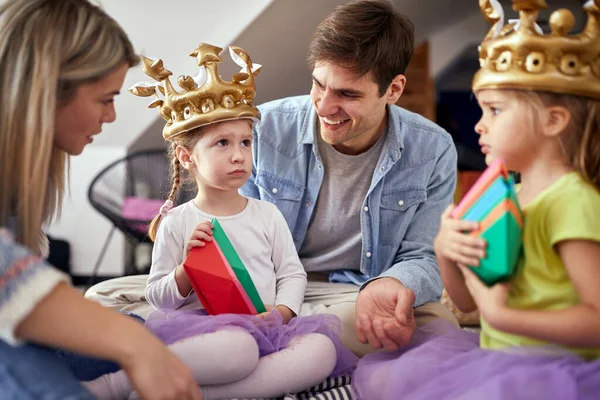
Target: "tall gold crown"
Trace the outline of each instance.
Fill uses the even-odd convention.
[[[232,81],[224,81],[218,73],[218,63],[224,61],[219,55],[223,49],[213,45],[203,43],[188,55],[196,58],[199,71],[195,77],[181,76],[176,80],[183,91],[177,91],[170,82],[171,71],[164,69],[162,60],[142,57],[144,72],[159,83],[140,82],[129,89],[132,94],[143,97],[155,96],[156,100],[149,104],[149,108],[159,108],[160,115],[167,121],[163,131],[164,140],[170,140],[180,134],[201,126],[223,121],[247,118],[257,122],[260,118],[260,113],[253,104],[255,93],[254,79],[261,66],[253,63],[247,53],[239,47],[233,46],[229,47],[231,58],[243,69],[232,76]]]
[[[517,23],[504,25],[502,9],[497,0],[479,0],[479,4],[485,19],[493,25],[479,48],[480,69],[474,77],[473,91],[489,88],[500,89],[522,89],[578,95],[600,99],[600,0],[590,0],[585,4],[584,9],[588,15],[587,23],[583,31],[576,35],[568,35],[575,23],[575,17],[571,11],[564,9],[554,10],[549,21],[552,33],[544,35],[535,23],[540,10],[547,7],[546,0],[513,0],[513,9],[519,12],[520,17]]]

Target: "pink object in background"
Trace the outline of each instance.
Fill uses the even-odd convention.
[[[148,223],[131,223],[131,227],[142,232],[147,232],[149,222],[157,216],[161,207],[164,203],[164,200],[151,199],[136,197],[126,197],[123,204],[122,213],[123,218],[130,220],[144,221],[148,221]]]

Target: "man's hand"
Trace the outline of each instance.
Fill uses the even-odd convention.
[[[375,349],[384,348],[389,351],[393,351],[409,343],[416,329],[416,322],[414,318],[413,304],[415,299],[414,293],[395,278],[386,277],[378,279],[370,283],[359,293],[356,303],[356,327],[358,340],[362,343],[368,343]]]

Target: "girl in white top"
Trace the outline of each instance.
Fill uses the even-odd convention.
[[[252,122],[258,122],[259,111],[250,105],[255,112],[252,116],[228,117],[207,123],[199,122],[195,127],[170,135],[167,130],[176,124],[167,125],[163,134],[170,142],[169,151],[172,162],[172,188],[169,198],[150,227],[150,237],[155,241],[152,264],[146,292],[147,299],[157,310],[145,324],[170,346],[192,369],[206,399],[276,397],[305,390],[332,375],[350,371],[356,362],[354,355],[341,344],[339,320],[330,314],[296,318],[303,300],[306,283],[306,274],[300,262],[287,224],[279,210],[271,203],[242,196],[237,191],[252,174]],[[183,268],[183,263],[192,248],[204,245],[213,239],[210,220],[217,218],[247,269],[268,312],[256,316],[229,314],[210,316],[204,311]],[[123,398],[132,390],[126,375],[119,372],[103,376],[87,386],[100,398]],[[193,200],[171,209],[172,204],[186,175],[196,183],[197,193]]]

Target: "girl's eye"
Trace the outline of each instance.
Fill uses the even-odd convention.
[[[251,140],[243,140],[242,143],[242,145],[247,147],[251,146]]]
[[[228,145],[228,141],[226,139],[222,139],[217,142],[218,147],[219,146],[226,146]]]
[[[501,111],[497,108],[491,107],[490,109],[493,115],[498,115],[500,112]]]

